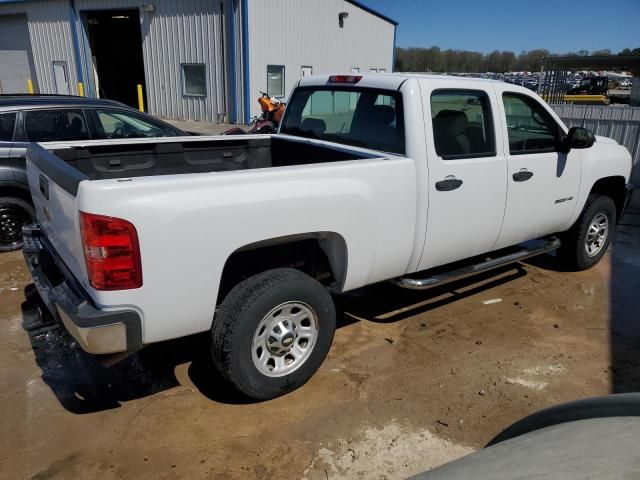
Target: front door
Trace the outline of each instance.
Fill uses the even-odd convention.
[[[426,239],[418,270],[440,265],[491,251],[498,237],[502,223],[506,197],[506,162],[502,149],[502,144],[496,141],[496,122],[498,107],[493,89],[450,89],[451,82],[442,81],[441,89],[433,80],[421,83],[427,133],[428,175],[428,213]]]
[[[496,248],[504,247],[566,229],[576,206],[582,169],[579,151],[573,150],[567,155],[559,152],[559,144],[564,134],[563,130],[548,109],[536,98],[528,94],[512,92],[502,89],[497,92],[501,98],[501,110],[502,122],[505,126],[503,137],[508,165],[508,190],[504,224]]]

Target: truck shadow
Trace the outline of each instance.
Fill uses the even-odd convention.
[[[526,275],[526,271],[521,264],[517,263],[497,269],[426,290],[409,290],[400,288],[387,282],[377,284],[345,294],[337,298],[337,307],[346,314],[341,322],[341,326],[347,325],[363,319],[379,323],[390,323],[399,321],[449,304],[509,282]]]
[[[160,393],[182,385],[175,375],[176,366],[190,364],[188,373],[196,387],[209,398],[217,402],[240,404],[249,401],[233,391],[217,373],[210,358],[207,343],[207,334],[197,335],[150,345],[109,367],[105,366],[94,356],[83,351],[61,325],[49,317],[43,326],[27,330],[36,361],[42,372],[42,378],[65,409],[75,414],[83,414],[118,408],[125,402]],[[23,326],[27,326],[30,321],[28,311],[34,308],[33,301],[23,303]]]
[[[613,393],[640,392],[640,228],[640,196],[636,196],[628,212],[618,226],[617,235],[612,248],[611,257],[610,296],[610,322],[609,326],[610,338],[611,361],[610,370]]]
[[[160,393],[181,386],[175,372],[177,365],[189,364],[187,372],[189,380],[202,395],[215,402],[234,404],[250,403],[250,400],[235,392],[217,372],[209,354],[207,333],[150,345],[109,367],[104,366],[96,357],[83,351],[61,325],[45,315],[45,322],[33,325],[32,314],[34,308],[46,309],[33,294],[34,287],[30,285],[25,290],[26,301],[22,306],[24,327],[28,334],[36,361],[42,372],[42,378],[65,409],[78,415],[118,408],[122,403]],[[408,291],[386,283],[374,285],[336,298],[338,310],[337,328],[341,328],[363,318],[381,322],[398,321],[413,315],[446,305],[457,300],[512,280],[526,274],[523,268],[514,266],[427,291]],[[417,303],[417,308],[406,308]],[[387,313],[397,309],[393,315]]]
[[[636,194],[632,203],[625,215],[617,226],[615,236],[610,251],[609,306],[609,334],[610,364],[608,368],[610,375],[612,393],[621,393],[640,392],[640,220],[640,195]],[[524,262],[541,268],[564,272],[569,271],[551,255],[537,256]]]

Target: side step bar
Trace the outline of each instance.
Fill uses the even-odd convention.
[[[542,240],[542,244],[538,246],[529,248],[524,246],[520,249],[497,258],[487,259],[481,262],[462,267],[446,272],[440,273],[424,278],[400,277],[389,281],[402,288],[417,290],[423,290],[454,281],[473,275],[489,271],[503,266],[558,249],[561,244],[560,240],[556,237],[550,237]]]

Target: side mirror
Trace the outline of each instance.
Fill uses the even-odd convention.
[[[563,153],[568,153],[572,148],[581,149],[590,148],[595,142],[595,136],[588,129],[581,127],[572,127],[565,138],[563,148]]]

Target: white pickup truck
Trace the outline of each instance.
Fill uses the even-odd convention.
[[[305,76],[293,90],[278,134],[101,141],[35,146],[28,151],[28,178],[39,224],[26,228],[24,253],[42,299],[86,351],[98,354],[132,352],[146,344],[208,331],[214,364],[234,388],[255,399],[275,398],[304,384],[322,364],[333,340],[336,315],[331,295],[389,279],[401,287],[421,289],[559,248],[559,257],[574,269],[587,269],[602,258],[630,195],[631,154],[622,146],[577,127],[569,130],[545,102],[527,89],[495,81],[430,76],[374,75]]]

